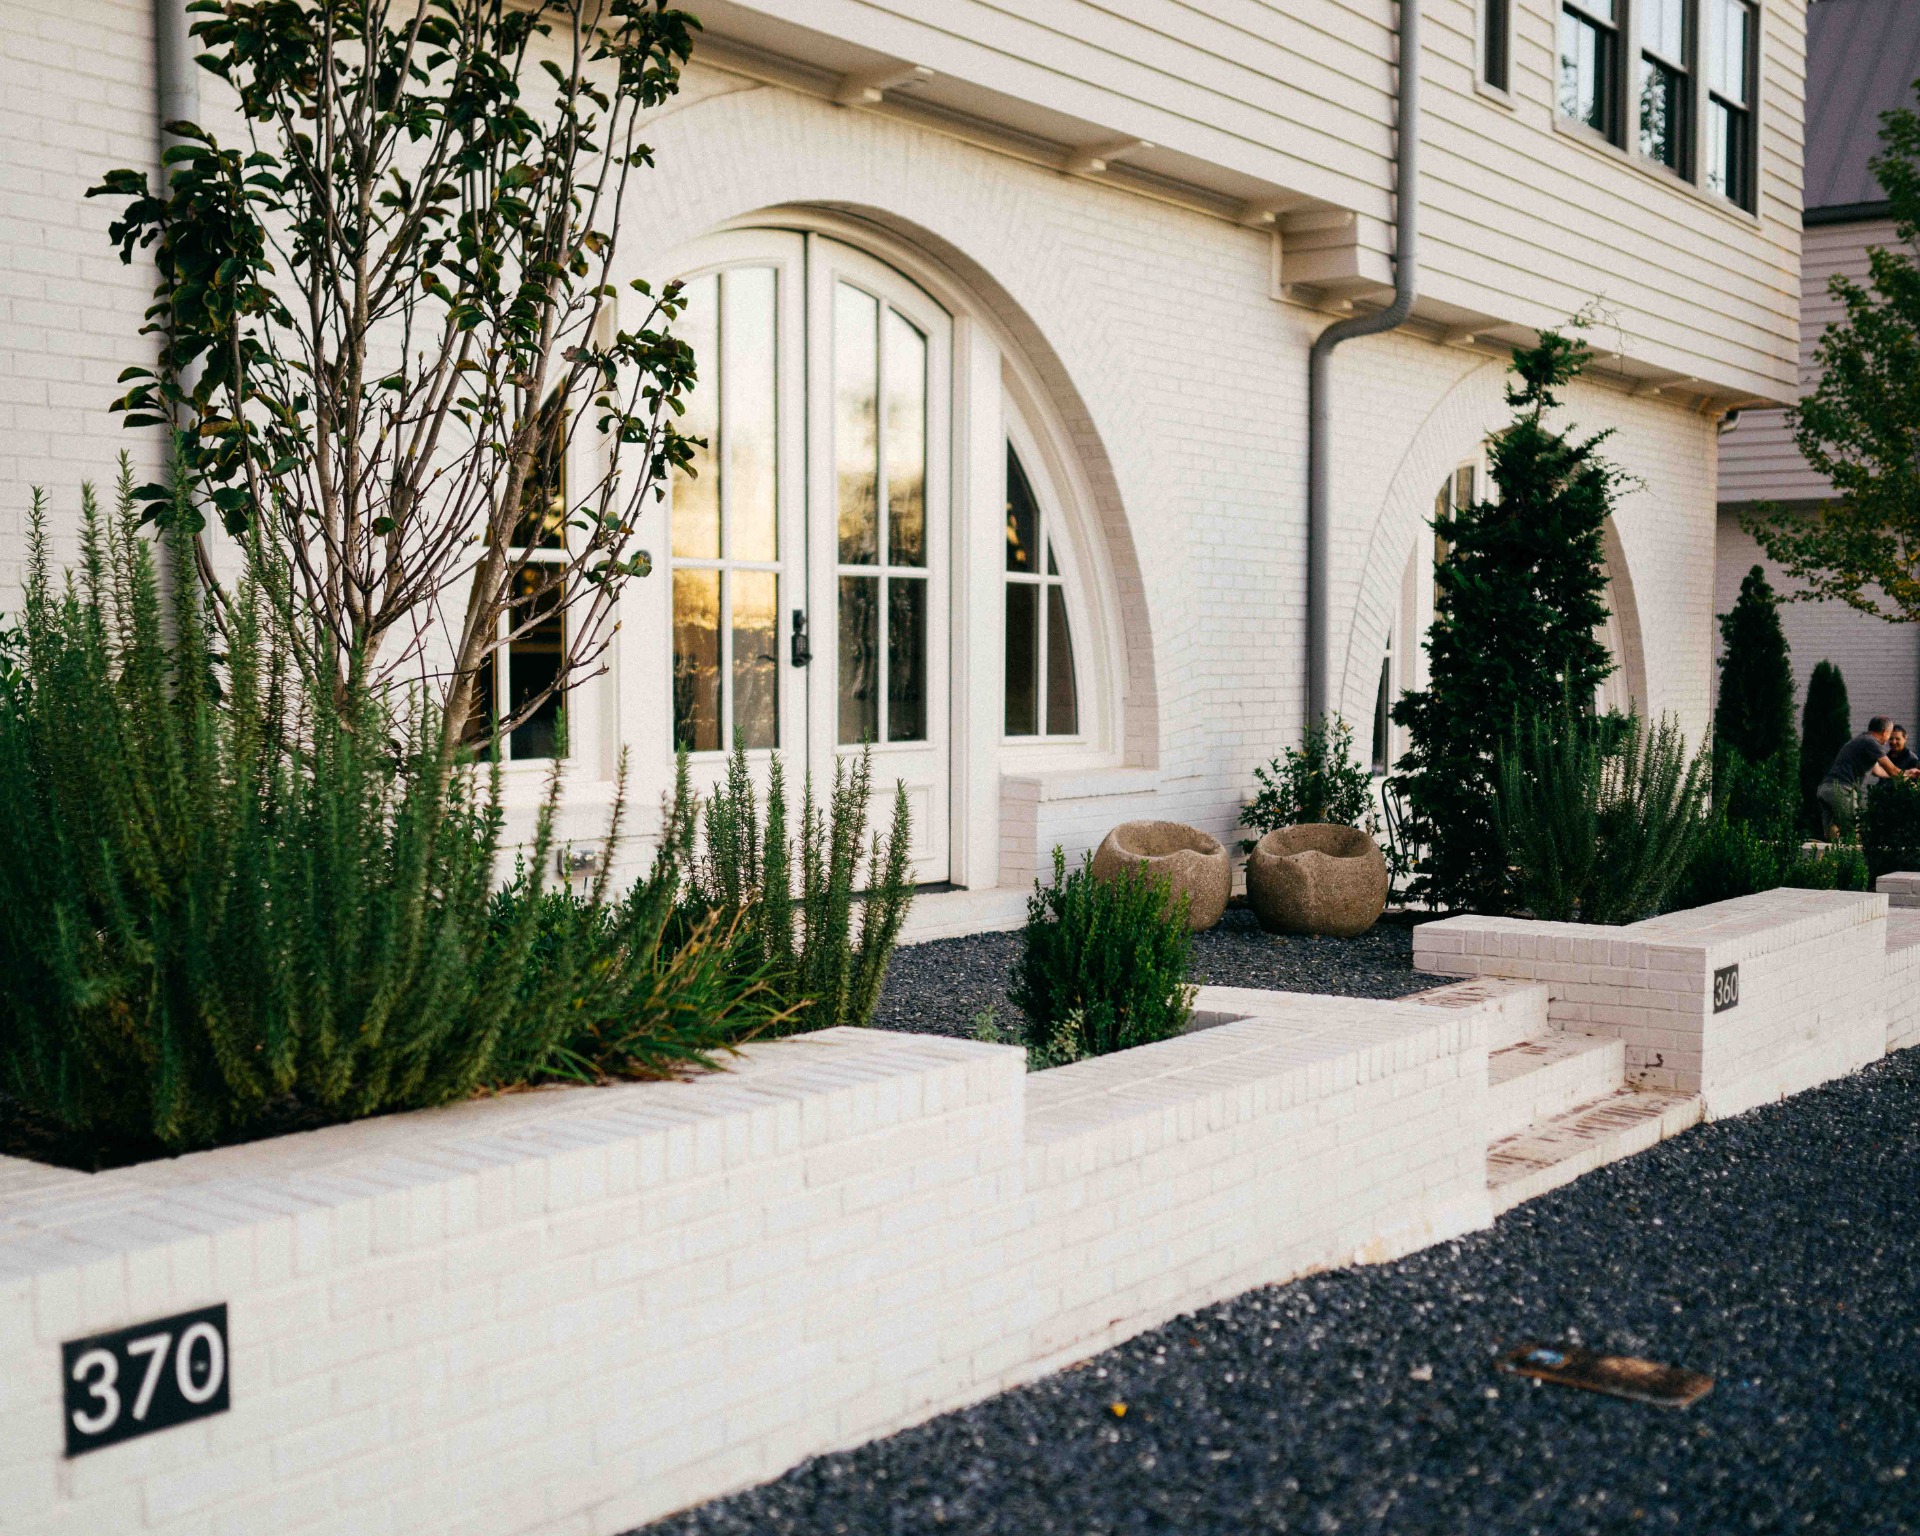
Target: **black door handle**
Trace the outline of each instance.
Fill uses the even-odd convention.
[[[791,664],[795,667],[803,667],[808,665],[812,659],[807,616],[804,609],[792,609]]]

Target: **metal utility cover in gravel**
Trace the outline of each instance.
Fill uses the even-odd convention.
[[[1326,1274],[1254,1292],[1173,1322],[1068,1371],[649,1527],[648,1536],[883,1536],[955,1531],[990,1536],[1227,1536],[1272,1532],[1529,1536],[1806,1531],[1838,1536],[1920,1531],[1920,1051],[1910,1051],[1838,1084],[1682,1136],[1508,1213],[1489,1231],[1385,1265]],[[1709,1396],[1682,1412],[1526,1383],[1493,1369],[1504,1345],[1547,1336],[1696,1367],[1717,1378]]]
[[[1412,967],[1412,920],[1393,915],[1356,939],[1268,935],[1260,929],[1250,910],[1230,909],[1216,928],[1194,935],[1189,978],[1196,983],[1390,999],[1458,979],[1416,972]],[[1018,1034],[1020,1018],[1005,994],[1021,948],[1022,936],[1018,931],[933,941],[896,950],[891,959],[883,992],[870,1023],[879,1028],[960,1036],[972,1034],[977,1016],[991,1006],[998,1026]]]

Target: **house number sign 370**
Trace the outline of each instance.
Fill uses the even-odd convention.
[[[67,1456],[73,1457],[148,1433],[225,1411],[229,1407],[227,1309],[225,1303],[61,1345]]]

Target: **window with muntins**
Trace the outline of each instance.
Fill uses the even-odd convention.
[[[1754,209],[1754,169],[1755,141],[1753,123],[1757,18],[1754,8],[1744,0],[1707,0],[1710,18],[1707,39],[1705,145],[1705,183],[1707,188],[1750,212]]]
[[[1560,16],[1558,108],[1562,116],[1577,121],[1616,143],[1619,137],[1620,0],[1563,0]]]
[[[780,588],[777,501],[777,275],[771,267],[736,267],[687,282],[679,332],[693,347],[700,373],[680,429],[703,440],[687,469],[675,469],[672,486],[672,697],[675,748],[695,753],[770,748],[779,745]]]
[[[1073,646],[1065,591],[1046,517],[1015,451],[1007,446],[1004,734],[1009,737],[1069,737],[1079,735],[1080,726]]]
[[[1690,174],[1690,156],[1693,40],[1689,0],[1647,0],[1641,15],[1639,78],[1639,148],[1642,155],[1682,175]]]

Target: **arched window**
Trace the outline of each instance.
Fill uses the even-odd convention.
[[[1047,517],[1013,446],[1008,444],[1006,463],[1005,637],[1004,731],[1007,737],[1074,737],[1080,733],[1078,688],[1066,595]]]

